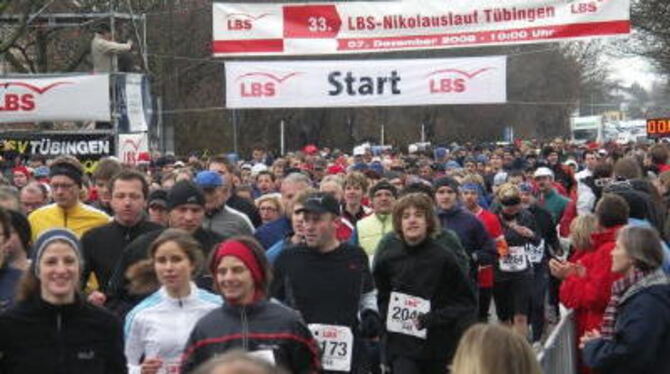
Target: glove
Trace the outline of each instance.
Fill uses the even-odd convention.
[[[380,337],[382,330],[382,323],[381,319],[377,313],[370,310],[365,310],[361,315],[361,322],[359,325],[359,329],[360,335],[364,338],[371,338]]]
[[[417,317],[418,323],[417,328],[418,330],[422,330],[428,328],[431,324],[431,313],[425,313],[427,314],[422,314]]]

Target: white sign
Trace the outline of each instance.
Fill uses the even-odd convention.
[[[148,130],[148,127],[145,116],[142,88],[142,84],[143,74],[126,74],[126,107],[129,124],[129,132],[143,132]]]
[[[335,371],[350,372],[353,353],[353,334],[350,328],[345,326],[340,326],[321,324],[308,324],[313,336],[318,343],[322,353],[321,360],[324,370],[331,371]]]
[[[389,106],[446,104],[504,103],[506,99],[506,58],[502,56],[473,58],[355,61],[293,61],[271,62],[226,62],[226,104],[228,108],[267,108],[322,107]]]
[[[387,316],[386,324],[388,332],[394,332],[417,337],[417,338],[426,339],[427,329],[418,330],[416,326],[416,322],[419,316],[426,314],[430,312],[430,300],[423,299],[418,297],[397,292],[391,292]]]
[[[43,78],[31,78],[27,76],[0,78],[0,123],[32,122],[39,121],[110,121],[109,75],[105,74],[98,75],[71,75]]]
[[[434,0],[407,1],[296,3],[230,3],[214,2],[213,7],[213,55],[218,56],[255,55],[314,55],[319,54],[384,52],[396,50],[436,49],[473,46],[547,42],[584,37],[596,37],[629,33],[631,29],[629,12],[630,0]]]
[[[524,246],[509,246],[509,254],[506,256],[501,256],[499,259],[499,266],[501,271],[506,272],[518,272],[526,270],[528,266],[527,256]]]
[[[138,158],[141,153],[148,152],[148,138],[147,133],[135,133],[133,134],[119,134],[119,139],[118,156],[121,163],[129,165],[136,165],[138,162]]]

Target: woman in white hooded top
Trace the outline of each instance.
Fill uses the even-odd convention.
[[[192,275],[196,273],[203,260],[203,255],[198,243],[187,232],[177,229],[167,229],[150,245],[149,254],[161,288],[137,305],[126,317],[125,330],[125,353],[128,363],[129,372],[146,374],[161,373],[178,373],[181,355],[190,333],[196,323],[201,317],[222,304],[222,298],[198,287],[191,281]]]

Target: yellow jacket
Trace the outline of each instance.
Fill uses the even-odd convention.
[[[42,232],[52,228],[67,228],[75,232],[79,238],[87,231],[91,229],[102,225],[108,223],[111,219],[105,212],[79,202],[78,204],[66,211],[54,203],[40,208],[32,212],[28,218],[31,226],[33,243]]]

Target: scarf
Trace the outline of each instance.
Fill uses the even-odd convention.
[[[656,285],[669,284],[670,280],[661,268],[654,271],[646,273],[634,268],[633,273],[627,275],[623,278],[613,283],[612,288],[611,297],[605,310],[601,327],[601,334],[604,339],[612,340],[614,337],[616,319],[619,307],[626,300],[641,290],[648,287]]]
[[[637,283],[647,275],[638,269],[634,269],[632,273],[627,275],[623,278],[614,282],[612,286],[611,297],[605,310],[601,327],[601,334],[604,339],[613,340],[616,317],[618,312],[618,309],[624,295],[628,289]]]

